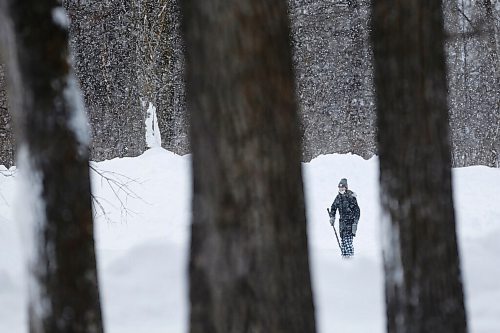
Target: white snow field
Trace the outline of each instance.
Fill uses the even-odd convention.
[[[107,180],[93,172],[93,192],[99,203],[95,205],[96,215],[96,238],[100,283],[106,329],[107,333],[187,333],[188,304],[187,297],[187,264],[189,236],[191,185],[190,156],[181,157],[160,148],[152,148],[139,157],[116,159],[92,164]],[[378,158],[365,160],[355,155],[322,155],[303,165],[313,283],[318,331],[322,333],[339,332],[380,333],[385,331],[385,318],[379,225],[378,176]],[[500,332],[500,231],[500,169],[477,166],[453,170],[454,196],[470,333],[491,333]],[[0,167],[0,333],[27,333],[25,277],[23,262],[23,252],[29,240],[21,239],[13,207],[22,207],[22,203],[14,205],[17,179],[19,175],[14,168],[8,170]],[[355,259],[342,260],[326,210],[334,199],[339,178],[348,178],[349,188],[356,192],[361,210],[361,217],[355,242]]]

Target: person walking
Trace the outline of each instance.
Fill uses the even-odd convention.
[[[344,258],[351,258],[354,254],[353,237],[355,237],[360,216],[360,209],[357,202],[356,195],[353,191],[349,190],[346,178],[342,178],[338,185],[338,193],[331,206],[329,214],[330,216],[330,224],[334,227],[336,211],[339,210],[339,226],[341,241],[341,253]]]

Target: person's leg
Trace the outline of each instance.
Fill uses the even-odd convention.
[[[341,235],[341,253],[343,257],[349,257],[353,255],[354,255],[353,242],[353,238],[352,233],[347,230],[342,230]]]
[[[345,237],[342,239],[343,245],[343,251],[342,251],[344,256],[350,257],[354,255],[353,238],[352,233],[346,233]]]
[[[341,253],[342,257],[345,257],[346,255],[346,244],[345,239],[343,234],[341,234]]]
[[[341,240],[341,253],[344,258],[348,258],[354,255],[352,229],[351,225],[345,224],[344,224],[340,226],[341,232],[340,230]]]

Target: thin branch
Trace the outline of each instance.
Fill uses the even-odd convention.
[[[99,200],[95,195],[91,194],[91,198],[93,203],[95,203],[95,207],[94,204],[92,207],[94,211],[94,220],[95,218],[102,216],[97,214],[97,207],[102,213],[102,214],[108,223],[112,223],[111,219],[110,219],[105,210],[103,206]]]
[[[111,221],[101,201],[102,200],[104,201],[112,207],[120,210],[122,219],[125,217],[125,221],[128,216],[132,214],[137,215],[139,214],[128,207],[128,198],[138,199],[147,204],[150,204],[139,196],[139,195],[128,186],[131,184],[143,184],[137,180],[119,173],[108,171],[103,171],[99,169],[94,165],[90,164],[90,169],[101,177],[101,187],[106,183],[119,203],[119,207],[115,205],[109,200],[92,195],[92,200],[96,203],[95,208],[96,206],[95,216],[97,216],[97,210],[100,210],[108,222]],[[122,199],[121,195],[125,194],[125,199]]]

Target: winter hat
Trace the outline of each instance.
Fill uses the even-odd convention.
[[[339,187],[343,187],[348,188],[347,180],[346,178],[342,178],[339,183],[338,186]]]

